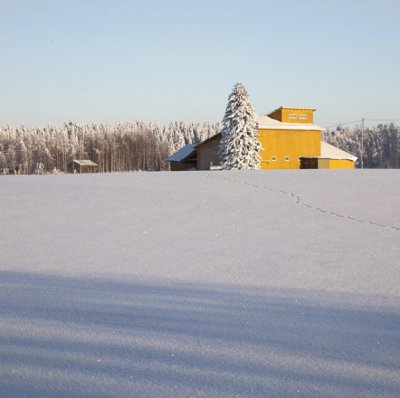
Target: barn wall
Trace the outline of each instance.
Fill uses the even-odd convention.
[[[314,109],[302,108],[284,108],[284,107],[276,110],[268,115],[270,117],[281,122],[296,123],[313,123],[313,115]]]
[[[80,166],[80,172],[83,173],[96,173],[97,171],[97,167],[92,165],[88,166],[82,165],[84,166]]]
[[[297,123],[313,123],[313,110],[311,109],[299,109],[283,108],[282,111],[282,122]]]
[[[354,169],[355,165],[355,163],[351,160],[345,159],[339,160],[331,159],[330,162],[330,168],[333,169],[341,168],[346,169]]]
[[[220,141],[220,136],[205,142],[204,144],[200,144],[197,149],[197,170],[210,170],[210,166],[211,162],[214,166],[220,164],[218,153],[218,148]]]
[[[329,169],[330,167],[330,159],[323,158],[325,159],[318,159],[318,169]]]
[[[177,162],[170,162],[170,167],[171,171],[187,171],[191,170],[196,169],[196,165],[191,163]]]
[[[259,129],[259,140],[263,148],[261,154],[261,169],[300,169],[299,157],[319,157],[321,153],[321,131],[303,130],[273,130]]]

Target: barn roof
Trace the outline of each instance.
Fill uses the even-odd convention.
[[[277,111],[285,109],[296,110],[303,110],[316,111],[317,109],[313,107],[302,107],[284,106],[280,106],[268,114],[271,114]]]
[[[340,160],[344,159],[347,160],[351,160],[355,162],[357,159],[357,157],[338,148],[325,142],[321,141],[321,154],[320,158],[336,159]]]
[[[257,116],[256,119],[258,123],[258,129],[269,129],[292,130],[313,130],[320,131],[324,130],[324,128],[314,124],[310,123],[297,123],[281,122],[272,118],[268,116]]]
[[[196,145],[194,144],[187,144],[169,157],[168,156],[167,161],[180,162],[182,161],[194,153],[196,149]]]

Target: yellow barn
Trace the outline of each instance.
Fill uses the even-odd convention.
[[[266,116],[257,116],[259,140],[263,148],[260,154],[261,158],[260,168],[263,170],[280,169],[318,168],[322,169],[337,168],[354,168],[357,158],[352,155],[321,141],[321,135],[323,128],[313,124],[313,114],[316,109],[308,108],[280,107]],[[187,146],[166,159],[170,162],[171,170],[192,170],[195,162],[197,170],[209,170],[219,166],[218,149],[221,137],[220,133],[196,145]]]
[[[300,158],[309,158],[320,157],[321,153],[321,134],[322,128],[313,124],[313,115],[314,109],[310,108],[298,108],[280,107],[266,116],[257,117],[259,133],[259,138],[262,148],[260,169],[299,169],[301,166]]]

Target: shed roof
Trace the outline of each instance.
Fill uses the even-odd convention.
[[[71,162],[81,165],[79,166],[97,166],[97,164],[90,160],[79,160],[75,159]]]
[[[357,157],[338,148],[323,141],[321,141],[321,154],[320,158],[336,159],[340,160],[344,159],[347,160],[351,160],[355,162],[357,159]]]
[[[187,144],[169,157],[168,156],[167,161],[177,162],[181,162],[182,161],[194,153],[196,149],[196,145],[194,144]]]

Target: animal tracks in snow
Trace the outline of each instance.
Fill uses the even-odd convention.
[[[319,207],[303,202],[299,194],[290,192],[285,190],[272,188],[267,186],[254,183],[245,182],[238,179],[232,179],[224,177],[218,177],[210,174],[210,173],[206,176],[212,179],[225,181],[238,184],[250,186],[256,188],[278,193],[291,197],[296,205],[300,206],[309,210],[318,212],[327,216],[339,218],[366,224],[383,228],[391,229],[396,231],[400,231],[400,227],[392,225],[366,220],[359,218],[347,215],[342,214]]]

